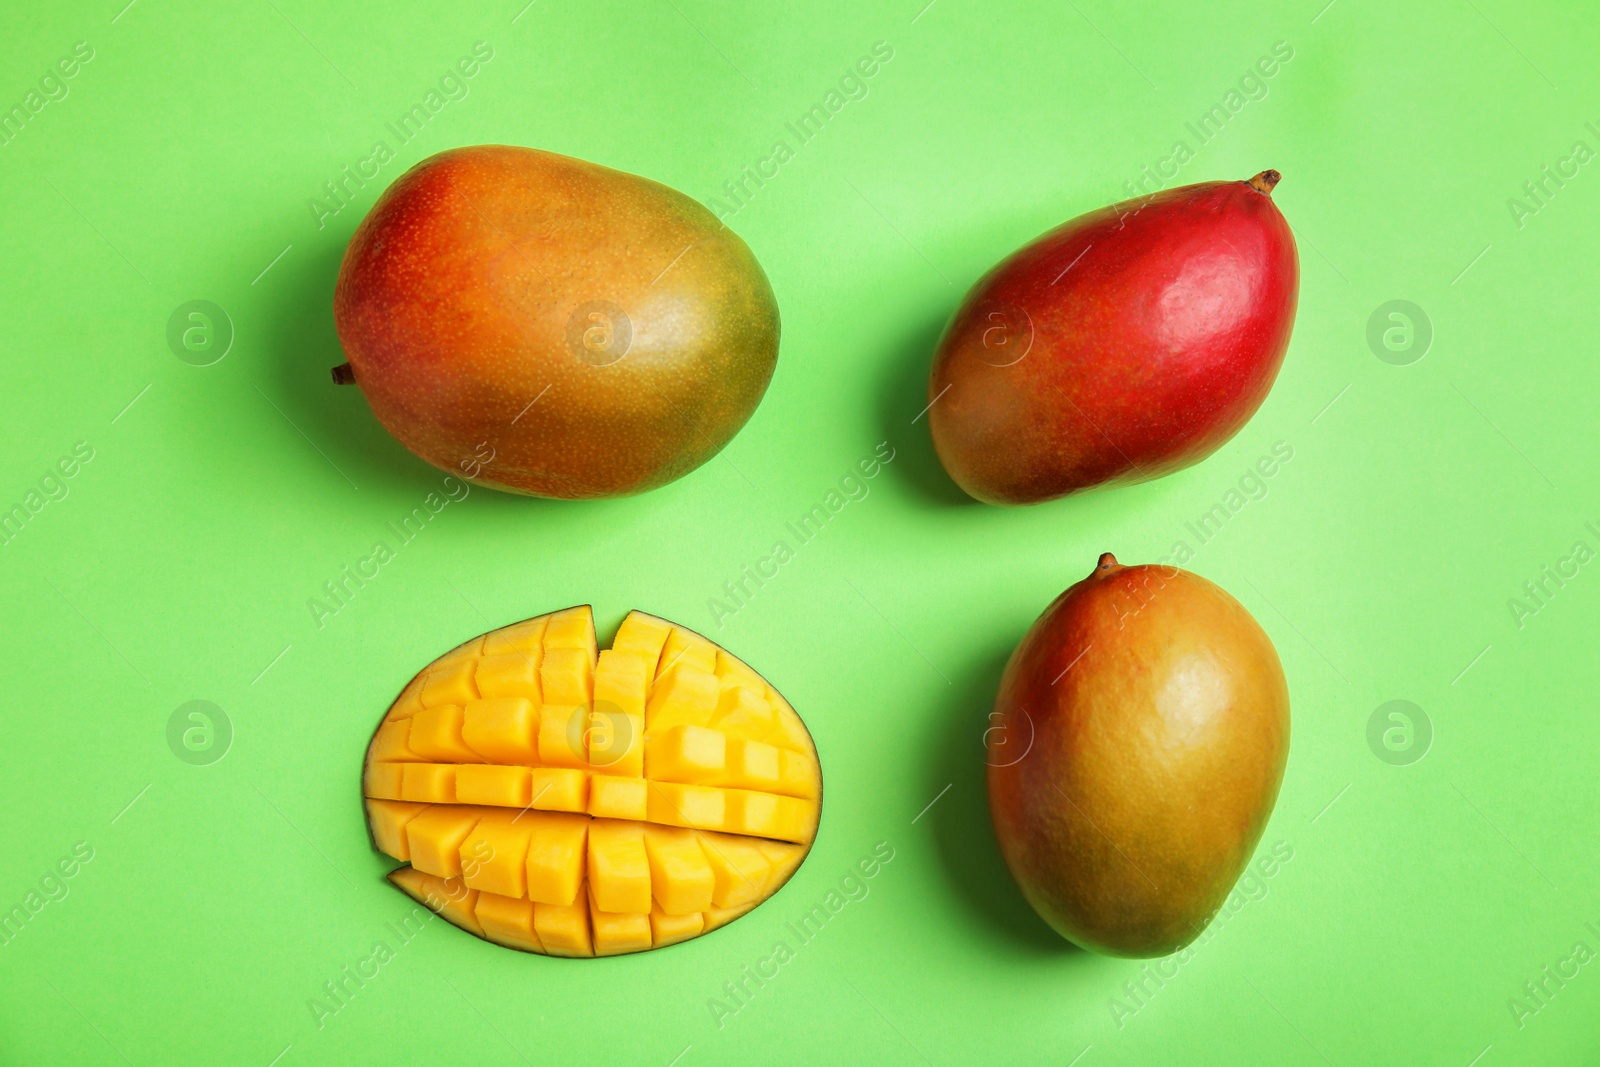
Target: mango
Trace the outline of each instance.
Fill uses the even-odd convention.
[[[1100,209],[1065,223],[1010,255],[980,279],[954,315],[937,347],[928,387],[929,425],[939,458],[954,481],[976,500],[1002,505],[1028,505],[1101,486],[1147,481],[1198,462],[1229,441],[1262,404],[1278,373],[1288,347],[1297,304],[1299,268],[1293,232],[1271,197],[1280,173],[1269,169],[1246,181],[1209,182],[1173,188]]]
[[[558,154],[521,147],[491,145],[452,149],[423,160],[393,182],[356,229],[343,259],[334,295],[334,321],[348,362],[334,369],[334,382],[359,385],[379,423],[419,458],[474,484],[529,495],[574,499],[636,494],[680,478],[716,455],[751,417],[775,372],[780,330],[777,304],[762,268],[743,241],[696,200],[654,181]]]
[[[1081,947],[1116,956],[1153,957],[1173,953],[1197,938],[1221,907],[1257,845],[1278,794],[1290,744],[1289,694],[1281,665],[1269,637],[1241,604],[1213,583],[1173,566],[1122,566],[1107,552],[1090,575],[1064,592],[1031,627],[1006,666],[986,737],[990,811],[1003,858],[1032,908],[1058,933]]]
[[[689,940],[738,918],[779,890],[808,854],[821,817],[822,777],[814,741],[797,713],[752,669],[699,634],[638,611],[625,618],[610,649],[599,649],[588,605],[513,624],[474,639],[442,655],[408,683],[374,732],[362,772],[367,817],[374,848],[408,865],[390,873],[390,882],[475,936],[517,950],[568,957],[633,953]]]

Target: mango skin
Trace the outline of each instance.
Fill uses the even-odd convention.
[[[1113,956],[1158,957],[1177,951],[1197,938],[1221,906],[1254,851],[1276,801],[1288,753],[1290,725],[1287,684],[1271,641],[1244,607],[1216,584],[1172,566],[1121,566],[1107,553],[1090,576],[1065,591],[1030,629],[1005,668],[987,741],[989,807],[1003,857],[1028,902],[1057,933],[1083,948]]]
[[[928,385],[929,424],[937,455],[954,482],[978,501],[1009,506],[1030,505],[1102,486],[1148,481],[1201,461],[1234,436],[1263,403],[1280,369],[1289,342],[1297,303],[1299,268],[1293,233],[1269,194],[1279,174],[1268,170],[1248,181],[1210,182],[1170,189],[1088,213],[1048,232],[1002,261],[974,285],[939,341]]]
[[[768,280],[748,247],[699,203],[657,182],[549,152],[508,145],[448,150],[419,163],[390,185],[353,235],[342,264],[334,300],[336,326],[354,377],[382,425],[419,458],[476,484],[531,495],[572,499],[638,494],[681,477],[718,453],[753,414],[774,372],[779,340],[779,312]]]

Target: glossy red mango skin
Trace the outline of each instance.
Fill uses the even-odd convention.
[[[1270,638],[1242,606],[1217,585],[1175,567],[1120,567],[1108,555],[1091,575],[1062,594],[1030,629],[1004,670],[988,740],[988,787],[991,816],[1005,861],[1030,904],[1063,938],[1109,956],[1153,957],[1171,954],[1195,939],[1219,909],[1254,851],[1275,803],[1287,757],[1290,725],[1287,685]]]
[[[778,309],[764,272],[746,245],[700,204],[663,184],[568,157],[521,147],[481,146],[446,151],[419,163],[390,186],[358,228],[345,254],[335,294],[335,320],[350,366],[376,417],[406,447],[431,464],[483,486],[562,499],[641,493],[681,477],[718,453],[753,413],[774,373],[779,337]],[[615,359],[617,315],[580,309],[600,300],[621,311],[632,337],[623,355]]]
[[[1149,480],[1200,461],[1232,437],[1259,407],[1277,376],[1290,336],[1298,293],[1298,259],[1291,230],[1269,195],[1245,181],[1194,184],[1102,209],[1068,222],[1013,254],[979,281],[949,324],[938,346],[929,385],[930,423],[936,450],[951,477],[980,502],[1027,505],[1100,486]]]

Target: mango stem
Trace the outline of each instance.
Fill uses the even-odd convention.
[[[1265,195],[1269,195],[1281,179],[1281,173],[1274,169],[1268,169],[1247,180],[1248,184],[1257,191]]]

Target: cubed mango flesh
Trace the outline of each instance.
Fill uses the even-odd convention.
[[[408,864],[389,875],[394,884],[462,928],[506,947],[557,956],[610,955],[672,945],[728,923],[776,892],[809,852],[820,812],[821,776],[814,745],[798,716],[753,669],[697,633],[635,611],[623,621],[611,649],[598,650],[590,609],[584,606],[514,624],[456,647],[413,677],[373,736],[362,777],[374,847]]]

